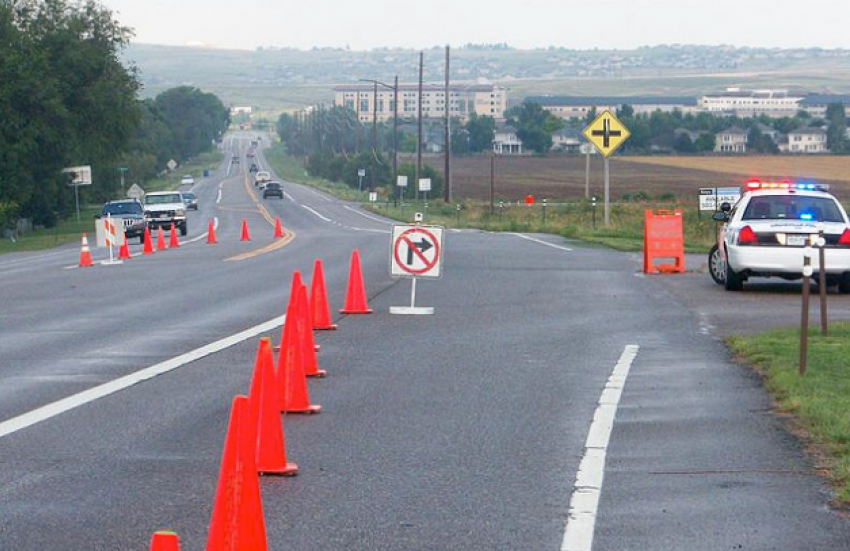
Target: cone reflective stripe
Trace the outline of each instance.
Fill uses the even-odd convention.
[[[313,335],[312,324],[312,319],[307,301],[307,294],[306,287],[302,283],[298,297],[298,311],[299,309],[298,322],[299,333],[302,349],[302,358],[306,377],[325,377],[327,372],[318,368],[315,343]]]
[[[244,396],[237,396],[233,399],[231,413],[226,436],[206,547],[206,551],[265,551],[267,546],[259,484],[255,461],[255,431],[250,428],[250,413],[248,409],[248,398]]]
[[[249,396],[249,400],[252,424],[256,429],[256,464],[259,473],[277,475],[296,475],[298,468],[296,464],[287,462],[286,457],[284,434],[279,411],[279,399],[274,371],[274,356],[269,338],[263,338],[259,342]]]
[[[250,237],[248,229],[247,221],[245,217],[243,217],[241,231],[241,236],[240,240],[243,241],[250,241]]]
[[[157,250],[165,250],[166,246],[164,237],[164,233],[162,228],[161,225],[158,229],[157,236]]]
[[[276,217],[275,222],[274,233],[273,237],[277,239],[278,238],[282,238],[283,236],[283,232],[280,219],[279,217]]]
[[[313,329],[318,330],[333,330],[337,328],[337,325],[331,323],[330,311],[327,299],[326,291],[323,274],[322,263],[321,259],[316,259],[314,263],[314,268],[311,282],[310,303],[313,325]]]
[[[83,232],[81,242],[81,250],[80,254],[79,267],[93,267],[90,249],[88,243],[87,234]]]
[[[208,223],[207,244],[217,244],[216,238],[213,219],[210,219]]]
[[[359,251],[355,249],[352,253],[350,264],[350,271],[344,307],[339,312],[345,314],[368,314],[374,311],[368,308],[365,291],[363,284],[361,267],[360,262]]]
[[[149,227],[145,227],[144,238],[143,251],[143,255],[148,255],[154,253],[151,234]]]
[[[152,535],[150,547],[150,551],[179,551],[179,541],[176,533],[168,531],[158,531]]]
[[[287,310],[286,319],[283,327],[281,343],[277,364],[277,372],[276,376],[279,390],[280,411],[288,413],[317,413],[321,411],[321,405],[311,405],[310,403],[306,377],[304,371],[302,355],[302,347],[299,342],[297,315],[297,296],[291,296]]]
[[[175,248],[179,247],[179,243],[175,226],[176,225],[172,222],[170,229],[169,248]]]

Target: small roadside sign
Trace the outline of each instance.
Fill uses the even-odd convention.
[[[70,181],[68,185],[73,186],[88,185],[92,185],[92,177],[91,166],[85,165],[87,166],[81,166],[69,167],[62,170],[62,173],[70,174]]]
[[[141,201],[144,196],[145,192],[138,184],[134,183],[129,188],[126,193],[127,197]]]
[[[398,175],[397,178],[397,186],[400,187],[407,187],[408,183],[408,177],[405,175]]]
[[[365,177],[366,173],[366,170],[362,168],[361,168],[359,169],[358,170],[358,177],[363,178],[361,177]]]
[[[178,166],[176,161],[172,159],[167,162],[167,166],[170,171],[174,171],[177,167]]]
[[[441,274],[441,264],[443,248],[443,234],[444,228],[437,226],[409,225],[395,225],[392,232],[391,249],[390,275],[394,277],[408,277],[439,278]]]
[[[429,178],[423,178],[419,179],[419,190],[420,192],[424,192],[431,191],[431,179]]]
[[[377,202],[377,192],[371,191],[373,192],[369,192],[369,200],[372,204],[373,203]]]
[[[738,187],[725,187],[721,188],[699,188],[699,211],[717,211],[723,203],[728,203],[733,206],[741,198],[741,189]]]

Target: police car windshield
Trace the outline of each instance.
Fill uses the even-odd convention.
[[[753,197],[747,206],[741,220],[787,220],[821,222],[834,222],[843,223],[844,221],[835,201],[828,197],[821,197],[798,195],[765,195]]]

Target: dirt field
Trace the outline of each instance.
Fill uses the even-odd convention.
[[[653,198],[671,193],[683,199],[696,198],[699,187],[716,187],[742,185],[750,177],[759,177],[767,179],[804,178],[830,184],[832,191],[841,199],[850,200],[850,157],[821,156],[725,157],[616,157],[611,159],[611,197],[617,200],[628,194],[642,192]],[[496,157],[495,197],[499,200],[516,201],[529,194],[554,201],[584,197],[586,159],[582,156],[552,156],[544,158],[512,156]],[[452,159],[452,179],[455,197],[485,200],[489,199],[490,187],[490,160],[488,156],[472,157],[456,157]],[[590,194],[601,197],[603,193],[603,162],[599,156],[592,156],[590,171]],[[425,158],[426,163],[442,172],[443,157]]]

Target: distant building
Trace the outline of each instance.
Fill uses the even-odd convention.
[[[235,106],[230,108],[230,114],[232,115],[245,114],[250,115],[253,111],[252,107],[248,106]]]
[[[828,152],[827,145],[827,135],[825,130],[821,128],[809,127],[803,127],[788,133],[787,138],[787,144],[782,144],[788,149],[779,148],[790,153],[802,153],[811,154]]]
[[[551,150],[563,152],[580,152],[582,144],[586,143],[586,142],[579,129],[566,127],[556,132],[552,135],[553,144]]]
[[[815,118],[825,118],[828,105],[833,104],[842,104],[845,108],[846,113],[850,108],[850,95],[816,94],[804,96],[800,103],[800,109],[806,111]]]
[[[698,110],[720,116],[732,115],[740,117],[750,117],[762,115],[773,117],[792,117],[800,110],[800,106],[803,96],[791,94],[786,90],[745,90],[738,88],[728,88],[725,93],[703,95],[698,101]]]
[[[506,125],[499,125],[495,131],[493,143],[493,151],[497,154],[522,154],[523,150],[523,144],[516,134],[516,130],[512,126]]]
[[[681,97],[625,96],[604,97],[530,96],[525,101],[538,104],[557,117],[564,119],[582,119],[592,112],[600,113],[606,110],[614,113],[624,105],[630,105],[634,110],[635,114],[650,114],[657,111],[668,113],[676,111],[686,114],[697,112],[697,103],[695,98]]]
[[[493,84],[454,84],[449,86],[449,115],[466,122],[472,113],[482,116],[486,115],[498,120],[504,120],[504,113],[507,108],[507,89]],[[347,107],[355,112],[361,122],[372,122],[373,118],[379,122],[392,121],[394,114],[395,90],[378,85],[376,94],[374,84],[362,83],[334,86],[335,97],[334,105]],[[422,115],[424,119],[445,117],[446,103],[445,87],[441,85],[428,84],[423,86],[422,101]],[[418,117],[419,101],[419,84],[400,84],[398,86],[398,118],[410,119]]]
[[[733,126],[717,134],[716,139],[715,151],[726,153],[746,153],[746,149],[748,138],[748,133],[739,127]]]

